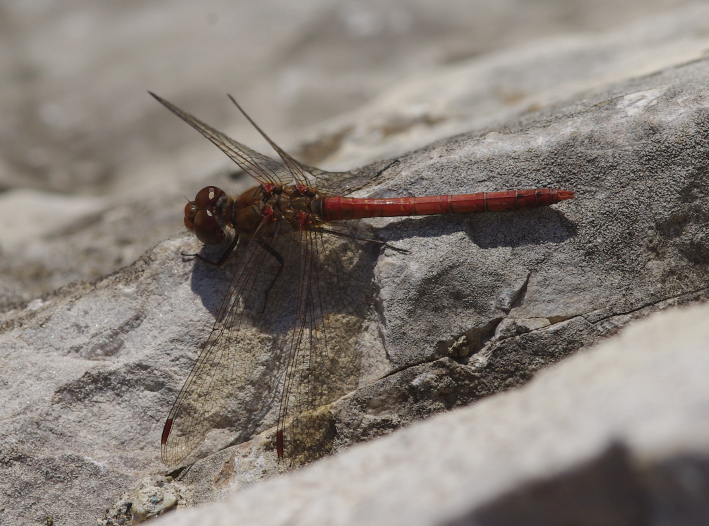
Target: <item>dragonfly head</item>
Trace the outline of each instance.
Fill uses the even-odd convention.
[[[185,207],[184,223],[186,227],[195,234],[198,239],[204,243],[210,245],[216,245],[221,243],[225,237],[225,233],[218,221],[215,215],[215,207],[219,199],[226,193],[217,187],[209,186],[199,191],[194,201],[189,201]]]

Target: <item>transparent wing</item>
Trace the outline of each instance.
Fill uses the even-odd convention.
[[[307,186],[315,186],[321,191],[333,195],[346,195],[372,182],[372,176],[368,171],[346,172],[330,172],[306,164],[295,159],[280,147],[258,126],[232,96],[228,95],[230,99],[244,116],[280,156],[293,177],[293,182]]]
[[[149,92],[155,99],[184,121],[197,130],[214,144],[244,170],[261,184],[275,184],[279,185],[291,183],[294,175],[290,173],[279,163],[269,157],[259,153],[236,141],[201,121],[188,113],[181,110],[169,102],[151,92]]]
[[[237,269],[218,312],[213,329],[169,414],[163,435],[162,458],[167,465],[175,466],[188,456],[214,427],[227,428],[236,425],[238,429],[230,430],[232,443],[245,440],[264,428],[275,424],[279,434],[285,438],[284,456],[295,463],[303,463],[323,455],[331,449],[333,437],[327,419],[327,405],[355,388],[359,379],[360,356],[356,347],[365,314],[372,298],[372,271],[379,247],[350,238],[325,234],[319,231],[305,230],[295,233],[268,234],[249,244],[236,258]],[[274,252],[283,259],[281,270]]]
[[[163,432],[161,454],[163,462],[169,466],[174,466],[184,459],[224,417],[237,394],[247,385],[264,351],[269,348],[268,335],[264,335],[253,321],[254,312],[263,293],[261,274],[271,256],[257,243],[250,243],[237,258],[239,266],[231,281],[217,314],[214,326],[200,353],[196,362],[169,413]]]
[[[293,292],[296,299],[293,328],[285,347],[284,377],[279,411],[277,436],[282,437],[278,452],[297,466],[329,453],[334,446],[333,417],[329,411],[329,404],[356,388],[359,380],[361,364],[361,349],[357,348],[367,310],[372,300],[372,268],[379,249],[359,242],[352,238],[332,236],[317,230],[299,232],[300,264],[298,271],[298,288]]]
[[[369,170],[358,170],[350,172],[331,172],[310,166],[294,159],[301,169],[310,174],[314,177],[318,190],[330,195],[338,195],[345,196],[377,180]]]
[[[258,126],[232,96],[227,95],[245,117],[271,146],[277,152],[292,175],[295,183],[307,186],[315,186],[321,191],[333,195],[345,195],[365,186],[371,182],[371,174],[361,171],[356,173],[350,172],[330,172],[306,164],[295,159],[280,147]]]
[[[312,185],[314,183],[305,174],[302,166],[283,150],[256,124],[231,95],[227,95],[245,117],[264,138],[279,155],[292,175],[294,183],[306,186]]]
[[[316,186],[320,191],[333,195],[346,195],[372,182],[373,176],[369,171],[361,170],[350,172],[329,172],[303,163],[295,159],[276,144],[250,117],[240,106],[232,96],[228,96],[242,113],[279,155],[284,162],[285,167],[273,159],[257,152],[234,140],[153,93],[149,92],[154,98],[212,142],[245,171],[261,184],[273,183],[278,185],[295,183],[307,186]]]

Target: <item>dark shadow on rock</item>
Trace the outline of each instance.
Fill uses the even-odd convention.
[[[510,213],[489,214],[471,217],[468,222],[471,240],[481,248],[514,247],[547,243],[560,243],[575,236],[578,228],[560,211],[548,208],[533,210],[526,210]]]
[[[319,241],[317,252],[318,266],[316,273],[321,295],[334,296],[328,297],[322,308],[328,312],[362,312],[364,296],[371,300],[374,267],[380,250],[379,245],[330,235],[323,235],[324,244]],[[282,271],[278,274],[279,263],[270,253],[262,257],[254,270],[252,286],[246,289],[248,297],[247,306],[256,320],[272,319],[274,313],[283,317],[296,301],[300,267],[301,263],[300,244],[290,235],[282,237],[279,244],[273,244],[273,248],[285,261]],[[250,263],[250,247],[239,244],[223,266],[219,267],[192,256],[194,263],[191,281],[192,291],[200,297],[203,305],[213,316],[217,316],[223,300],[233,279]],[[217,261],[227,249],[228,241],[217,246],[203,246],[199,255],[210,261]],[[263,321],[256,324],[267,330],[267,324]]]
[[[539,209],[477,214],[454,214],[403,218],[387,226],[372,230],[364,223],[357,227],[358,222],[348,222],[334,223],[332,229],[342,224],[350,228],[359,236],[393,243],[412,237],[432,238],[465,231],[472,241],[481,248],[512,247],[549,243],[560,243],[577,235],[577,226],[557,210],[545,207]],[[234,275],[241,271],[248,249],[241,243],[221,268],[191,256],[194,260],[194,270],[192,276],[192,290],[199,295],[205,308],[216,316]],[[299,244],[291,236],[282,236],[281,246],[273,246],[286,262],[284,270],[273,287],[277,289],[283,283],[289,283],[290,288],[297,284],[298,278],[294,267],[300,259]],[[343,242],[362,254],[348,255],[358,259],[356,265],[358,273],[364,276],[365,283],[370,283],[379,248],[377,244],[348,240]],[[217,246],[203,246],[199,254],[202,258],[217,262],[227,249],[229,241]],[[260,269],[267,288],[273,280],[275,259],[270,256],[263,259],[264,268]],[[334,250],[327,260],[331,261],[339,257]],[[328,263],[332,270],[336,266]],[[269,300],[269,307],[275,301]],[[361,276],[356,281],[363,281]],[[324,236],[329,239],[334,236]]]
[[[611,445],[600,455],[578,467],[543,480],[530,482],[465,515],[446,523],[446,526],[516,526],[520,525],[531,526],[648,526],[655,524],[709,525],[709,459],[696,456],[676,456],[657,463],[638,465],[625,445],[617,443]]]
[[[217,267],[195,257],[191,283],[193,291],[218,323],[222,322],[226,331],[224,349],[238,347],[256,332],[262,340],[252,345],[244,374],[249,377],[248,384],[238,386],[238,393],[230,391],[228,397],[239,398],[238,402],[223,401],[224,408],[212,427],[233,429],[231,445],[247,440],[266,427],[273,409],[278,407],[283,395],[280,380],[283,376],[294,339],[290,336],[300,320],[297,308],[303,265],[310,261],[301,254],[302,245],[293,233],[270,237],[271,251],[256,243],[239,245],[223,267]],[[321,320],[331,315],[354,314],[353,321],[344,323],[342,331],[328,327],[327,344],[318,343],[310,351],[315,357],[307,375],[290,384],[294,390],[305,389],[298,384],[314,386],[323,393],[304,396],[310,401],[292,416],[324,406],[357,387],[359,361],[355,343],[367,314],[372,312],[377,291],[373,273],[381,248],[379,244],[331,235],[317,237],[316,255],[312,260],[317,269],[313,274],[312,297],[307,300],[316,305],[312,323],[303,324],[305,336],[314,335],[322,325]],[[367,232],[367,222],[349,222],[340,226],[364,238],[386,240],[392,232],[399,239],[415,236],[437,236],[463,231],[483,248],[562,242],[575,234],[575,226],[557,210],[545,208],[507,213],[474,214],[402,219],[393,226]],[[480,398],[497,390],[465,376],[471,392],[440,400],[435,397],[414,413],[431,414]],[[296,454],[311,461],[328,448],[320,444],[341,442],[334,433],[325,437],[306,429],[297,432],[304,446]],[[215,364],[225,372],[203,372],[227,382],[232,369],[241,377],[241,362],[230,360],[229,365]],[[228,246],[228,241],[219,246],[203,246],[199,256],[217,262]],[[326,431],[328,426],[311,417],[300,426]],[[321,348],[337,358],[317,358]],[[432,287],[442,291],[440,283],[432,283]],[[418,399],[423,394],[413,393],[411,399]],[[316,444],[314,457],[309,444]],[[280,271],[279,256],[285,262]],[[446,350],[439,344],[439,356]],[[364,434],[375,436],[378,431]],[[338,228],[338,223],[327,227]],[[241,356],[240,351],[230,355]]]
[[[428,216],[413,218],[405,218],[376,231],[386,242],[394,242],[413,237],[429,238],[450,235],[464,230],[472,241],[481,248],[514,247],[547,243],[560,243],[576,235],[577,227],[558,210],[546,208],[531,210],[522,210],[511,212],[499,212],[479,214],[454,214],[439,216]]]
[[[376,289],[373,278],[374,265],[379,254],[379,245],[345,239],[333,235],[313,236],[318,253],[311,259],[301,256],[301,244],[292,236],[282,236],[270,246],[284,259],[283,268],[272,253],[255,243],[238,247],[222,268],[195,259],[191,286],[218,325],[224,328],[218,343],[203,349],[218,349],[209,356],[223,355],[225,359],[200,358],[201,363],[208,363],[199,376],[210,375],[211,383],[229,383],[232,377],[247,378],[246,382],[233,390],[223,390],[224,399],[209,401],[210,407],[218,404],[223,407],[212,423],[212,429],[229,428],[233,433],[229,445],[241,443],[274,423],[269,416],[274,408],[282,407],[284,396],[288,398],[289,415],[293,416],[330,403],[355,388],[359,377],[360,357],[355,348],[363,321],[372,307]],[[215,262],[224,251],[224,246],[204,247],[200,255]],[[312,280],[308,298],[297,301],[304,293],[299,280],[304,271]],[[288,370],[289,392],[284,395],[282,380]],[[297,441],[286,439],[286,447],[295,445]],[[307,270],[308,261],[313,263],[312,269]]]
[[[222,267],[212,265],[193,256],[183,256],[193,260],[193,268],[191,276],[191,290],[200,297],[202,304],[212,315],[216,317],[223,299],[228,290],[230,281],[237,269],[236,254],[233,253]],[[227,248],[228,242],[215,246],[203,245],[199,253],[201,257],[214,262],[218,261]]]

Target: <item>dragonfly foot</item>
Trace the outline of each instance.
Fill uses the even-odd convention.
[[[391,249],[399,253],[406,254],[410,254],[411,252],[410,250],[398,247],[394,245],[392,245],[386,242],[381,242],[382,247]]]
[[[375,178],[379,177],[382,173],[395,164],[397,164],[400,162],[399,159],[396,159],[394,160],[388,164],[383,168],[376,173],[374,177]]]
[[[215,262],[208,259],[204,257],[199,254],[191,254],[183,253],[181,254],[183,257],[192,258],[196,258],[210,265],[215,266],[221,266],[221,262]]]

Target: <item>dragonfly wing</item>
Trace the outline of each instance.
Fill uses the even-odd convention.
[[[261,184],[275,184],[280,185],[290,183],[293,176],[280,163],[269,157],[259,153],[227,136],[169,102],[150,92],[152,96],[172,112],[201,133],[221,150],[246,172]]]
[[[319,190],[327,194],[334,195],[345,196],[371,183],[372,179],[371,174],[357,171],[355,172],[332,172],[313,167],[299,161],[295,161],[305,171],[313,175],[316,180],[316,185]]]
[[[227,95],[245,117],[280,156],[286,166],[292,175],[293,183],[308,186],[312,185],[313,181],[309,180],[300,164],[274,142],[251,118],[241,107],[235,99],[231,95]]]
[[[239,267],[232,279],[217,314],[215,324],[198,357],[168,416],[163,433],[161,451],[162,461],[169,466],[176,465],[188,456],[224,416],[235,398],[249,381],[265,350],[269,347],[266,335],[252,324],[253,309],[248,307],[254,298],[257,304],[263,295],[258,283],[263,280],[263,267],[269,263],[263,260],[270,257],[264,249],[256,243],[250,243],[238,259]]]
[[[371,175],[363,173],[341,172],[329,172],[306,164],[295,159],[281,148],[257,125],[232,96],[228,95],[231,100],[245,117],[273,148],[277,152],[292,175],[294,183],[309,186],[315,186],[322,191],[334,195],[345,195],[365,186],[371,182]]]
[[[357,347],[367,310],[372,300],[372,267],[378,251],[364,250],[363,244],[354,239],[325,235],[316,229],[298,233],[300,252],[297,289],[292,292],[296,299],[293,327],[285,344],[285,370],[278,423],[279,455],[283,455],[296,465],[306,463],[331,451],[334,444],[334,421],[328,405],[358,386],[362,355]]]
[[[246,430],[239,428],[236,439],[247,438],[262,424],[277,419],[271,410],[279,409],[278,432],[285,437],[284,448],[279,452],[296,464],[303,464],[332,450],[334,435],[328,405],[357,387],[361,362],[357,344],[373,295],[372,272],[379,250],[377,246],[352,237],[331,235],[318,230],[305,230],[286,235],[265,235],[249,244],[236,260],[239,269],[232,279],[211,332],[168,417],[162,441],[162,458],[167,465],[174,466],[184,460],[231,409],[235,399],[256,385],[266,385],[268,391],[248,400],[247,417],[259,413],[262,419],[257,424],[243,423]],[[283,259],[283,269],[278,272],[275,252]]]

